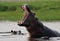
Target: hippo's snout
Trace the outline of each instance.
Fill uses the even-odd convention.
[[[19,26],[23,26],[23,22],[22,21],[18,21],[18,24]]]
[[[24,26],[24,24],[17,24],[20,26]]]
[[[27,24],[23,23],[25,22],[18,22],[19,27],[20,26],[24,26],[29,27],[31,25]]]

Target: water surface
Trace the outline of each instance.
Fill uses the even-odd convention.
[[[0,32],[9,32],[12,30],[16,30],[17,31],[21,30],[23,34],[24,33],[26,35],[13,35],[10,33],[6,33],[2,34],[0,33],[0,41],[60,41],[60,37],[53,37],[48,40],[43,39],[41,38],[37,39],[29,38],[29,35],[25,27],[19,26],[18,27],[17,22],[13,22],[5,21],[1,21],[0,24]],[[60,32],[60,22],[41,22],[49,28],[54,30],[58,32]]]

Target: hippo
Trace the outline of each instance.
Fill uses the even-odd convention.
[[[57,31],[52,30],[46,26],[40,21],[38,19],[35,15],[35,13],[34,13],[30,10],[29,5],[25,4],[23,6],[22,4],[22,9],[24,12],[24,18],[23,16],[22,20],[18,21],[18,25],[21,26],[25,26],[30,35],[31,38],[39,38],[43,37],[47,38],[54,37],[60,37],[60,33],[56,32]]]

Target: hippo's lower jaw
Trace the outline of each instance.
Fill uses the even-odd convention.
[[[22,26],[29,27],[31,25],[20,24],[17,25]]]

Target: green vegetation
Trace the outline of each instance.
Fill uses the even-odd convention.
[[[29,4],[31,10],[36,13],[36,17],[38,17],[39,18],[39,20],[42,20],[42,21],[54,21],[57,20],[57,21],[60,21],[60,1],[0,2],[0,20],[18,21],[17,20],[20,20],[23,17],[23,11],[22,11],[21,7],[23,4]],[[2,7],[1,7],[2,6]],[[1,9],[2,8],[2,9]]]

